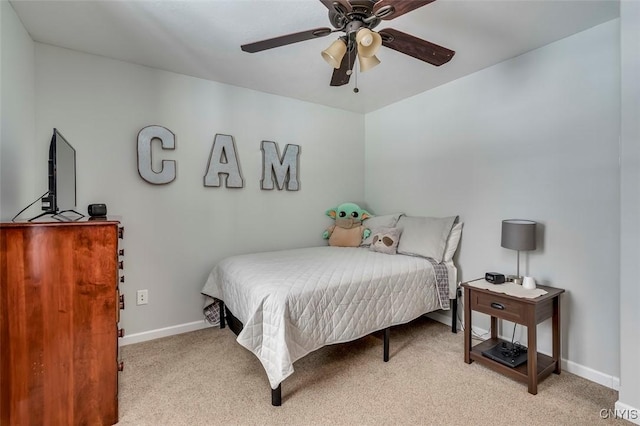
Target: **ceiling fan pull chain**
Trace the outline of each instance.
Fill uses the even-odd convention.
[[[348,68],[345,75],[350,76],[353,72],[353,65],[350,64],[355,64],[355,60],[353,63],[351,60],[351,54],[354,49],[353,46],[352,42],[350,37],[347,38],[348,42],[347,48],[348,62]]]
[[[355,80],[355,86],[353,90],[353,92],[357,94],[359,92],[358,83],[358,69],[356,69],[355,60],[354,62]]]

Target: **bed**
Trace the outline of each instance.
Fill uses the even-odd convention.
[[[248,254],[227,257],[213,267],[201,291],[206,297],[205,314],[210,322],[219,322],[222,329],[228,324],[237,335],[237,342],[256,355],[266,371],[272,391],[272,405],[281,405],[281,383],[294,372],[293,363],[311,352],[326,345],[351,341],[384,329],[384,361],[388,360],[389,330],[392,326],[406,323],[426,313],[442,309],[452,310],[452,332],[456,330],[457,270],[452,259],[459,241],[459,231],[455,236],[454,218],[446,221],[439,237],[443,242],[436,244],[436,253],[442,248],[441,256],[430,257],[404,251],[412,245],[402,247],[402,237],[411,238],[413,228],[406,216],[397,213],[384,222],[385,216],[377,221],[397,226],[402,232],[396,254],[392,255],[371,250],[365,239],[361,247],[340,247],[326,246]]]

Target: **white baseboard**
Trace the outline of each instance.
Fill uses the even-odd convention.
[[[620,384],[620,378],[609,375],[565,359],[561,359],[561,366],[563,370],[579,376],[596,383],[615,390],[619,390]]]
[[[451,310],[447,311],[441,311],[433,312],[426,314],[426,316],[437,321],[447,325],[451,328]],[[456,325],[457,323],[457,329],[460,329],[459,324],[457,320]]]
[[[606,374],[566,359],[562,358],[561,361],[561,367],[563,370],[617,391],[620,386],[620,378]],[[427,313],[427,316],[446,325],[451,326],[451,316],[440,312]],[[480,335],[487,335],[489,331],[474,326],[474,331]],[[443,311],[447,313],[451,311]],[[546,355],[551,356],[551,354],[547,354]]]
[[[132,334],[119,339],[119,346],[125,346],[131,344],[139,343],[160,338],[198,330],[213,326],[207,322],[203,318],[203,320],[178,325],[144,332]]]
[[[609,417],[606,418],[621,418],[635,424],[640,425],[640,409],[632,407],[619,401],[616,401],[614,411],[613,413],[608,412],[605,414]]]

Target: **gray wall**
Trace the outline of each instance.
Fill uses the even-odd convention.
[[[1,33],[1,53],[0,114],[1,120],[0,135],[1,139],[0,150],[0,216],[9,219],[47,190],[46,185],[42,190],[35,186],[36,178],[33,172],[36,168],[34,134],[35,136],[35,94],[34,65],[35,51],[34,43],[24,28],[8,1],[0,1]]]
[[[623,409],[635,408],[636,418],[631,420],[640,425],[640,365],[638,361],[640,352],[640,310],[638,306],[640,299],[640,287],[639,283],[640,269],[640,226],[638,220],[640,216],[640,79],[640,22],[640,2],[622,1],[621,6],[622,99],[621,176],[622,215],[621,220],[621,269],[620,292],[620,337],[621,383],[617,408]]]
[[[458,214],[465,223],[459,257],[462,280],[483,276],[486,271],[516,272],[516,252],[500,247],[501,220],[511,218],[531,219],[540,223],[539,249],[521,256],[521,272],[534,276],[538,282],[567,289],[562,301],[562,355],[574,372],[584,366],[602,373],[593,378],[610,385],[619,374],[618,346],[619,264],[619,171],[618,158],[620,102],[619,85],[619,23],[615,20],[366,115],[365,198],[374,211],[401,210],[408,214],[441,216]],[[539,348],[550,353],[550,328],[548,323],[539,326]],[[526,332],[518,331],[516,338],[525,342]],[[510,335],[512,329],[508,327],[502,333]]]
[[[128,301],[121,323],[129,336],[174,326],[182,331],[203,325],[201,288],[211,267],[223,257],[238,253],[325,244],[321,237],[323,231],[331,222],[324,210],[344,201],[364,199],[364,120],[362,115],[180,75],[36,43],[35,79],[37,92],[35,137],[30,141],[37,160],[26,170],[46,190],[47,149],[52,128],[58,127],[77,151],[78,210],[85,212],[88,203],[106,203],[110,214],[120,215],[125,228],[125,284],[120,287]],[[177,179],[170,184],[155,186],[142,180],[137,172],[136,141],[138,131],[151,123],[164,126],[176,133],[176,150],[163,152],[158,146],[153,149],[158,162],[160,158],[177,161]],[[276,141],[283,153],[286,144],[300,145],[300,191],[261,190],[262,158],[261,140]],[[240,189],[203,187],[203,180],[215,133],[233,135],[246,187]],[[136,306],[134,300],[137,289],[149,289],[149,305]],[[38,205],[22,217],[35,214]],[[5,219],[13,210],[3,209]]]

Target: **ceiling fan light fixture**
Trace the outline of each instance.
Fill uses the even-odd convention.
[[[365,72],[380,64],[380,60],[374,55],[370,57],[364,57],[360,55],[358,55],[359,65],[360,72]]]
[[[356,41],[360,44],[364,46],[370,46],[373,42],[373,40],[372,31],[366,28],[362,28],[357,32],[356,37]]]
[[[356,39],[358,50],[359,56],[368,57],[372,57],[375,55],[382,44],[382,37],[377,33],[367,28],[363,28],[358,31],[356,35]]]
[[[328,48],[321,52],[323,59],[335,69],[339,69],[343,58],[346,52],[347,48],[346,43],[341,39],[336,39]]]

